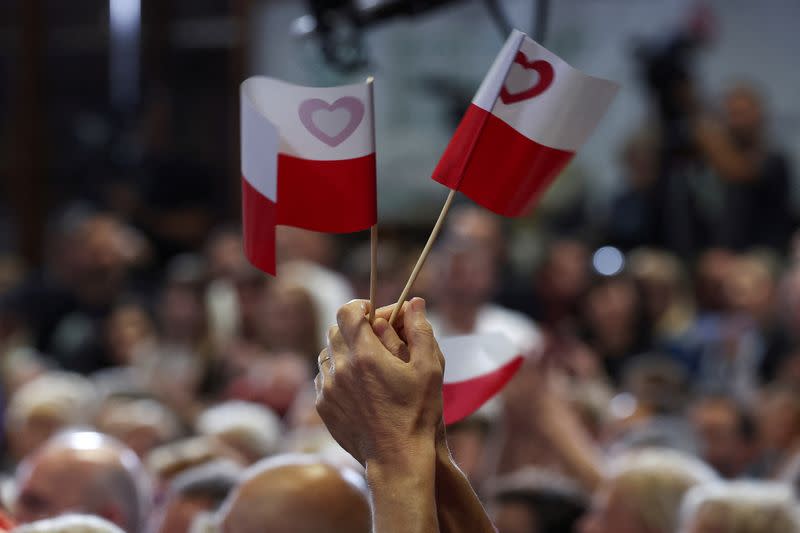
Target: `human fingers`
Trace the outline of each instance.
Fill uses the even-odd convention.
[[[386,349],[394,355],[405,362],[409,362],[410,356],[406,343],[402,340],[393,327],[389,325],[388,321],[384,318],[377,318],[373,324],[373,328],[378,337]]]

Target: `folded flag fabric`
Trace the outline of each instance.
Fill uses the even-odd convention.
[[[242,83],[241,90],[241,154],[243,185],[243,217],[245,252],[252,263],[265,272],[275,275],[274,231],[275,225],[288,225],[321,232],[340,233],[366,230],[377,221],[376,174],[372,87],[371,79],[364,83],[326,88],[303,87],[266,77],[253,77]]]
[[[619,87],[613,82],[583,74],[521,32],[514,29],[500,52],[470,105],[433,174],[433,179],[452,189],[456,189],[490,210],[505,216],[518,216],[526,213],[584,143],[606,111]]]
[[[443,389],[444,417],[446,425],[452,424],[472,414],[501,390],[518,371],[524,360],[523,356],[507,337],[499,333],[477,334],[445,338],[440,341],[440,347],[446,362]]]

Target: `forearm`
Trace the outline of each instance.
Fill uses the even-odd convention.
[[[590,437],[580,423],[575,414],[565,406],[561,405],[549,413],[548,419],[543,425],[542,435],[554,450],[557,450],[564,466],[584,487],[591,491],[597,488],[603,477],[599,452],[592,443]]]
[[[436,456],[433,437],[425,442],[415,445],[397,453],[375,459],[368,459],[366,463],[366,474],[371,493],[374,533],[435,533],[439,531],[436,513]]]
[[[485,533],[497,533],[481,503],[466,477],[460,470],[452,459],[446,441],[442,439],[436,446],[436,494],[439,528],[442,533],[460,533],[464,532]]]

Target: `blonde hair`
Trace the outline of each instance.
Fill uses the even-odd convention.
[[[711,527],[711,531],[724,531],[728,533],[800,533],[800,520],[796,507],[797,503],[789,486],[773,482],[753,481],[739,481],[737,482],[718,482],[696,487],[687,494],[681,510],[682,532],[687,532],[692,524]],[[694,529],[694,531],[704,531],[704,529]]]
[[[716,479],[714,472],[703,462],[693,457],[671,449],[650,448],[624,454],[611,465],[610,479],[635,511],[643,524],[653,531],[674,532],[678,524],[681,502],[686,492],[693,487]]]

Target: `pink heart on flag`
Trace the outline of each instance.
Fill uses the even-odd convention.
[[[357,97],[348,96],[340,98],[331,104],[317,98],[307,99],[300,104],[298,111],[301,122],[312,135],[332,148],[337,146],[349,138],[358,127],[363,119],[365,111],[364,104]]]
[[[504,85],[500,93],[500,97],[504,104],[508,105],[535,97],[544,92],[553,82],[555,75],[553,66],[545,60],[541,60],[529,61],[523,52],[518,51],[513,62],[520,65],[527,70],[534,70],[538,75],[538,81],[530,87],[522,91],[513,93]]]

